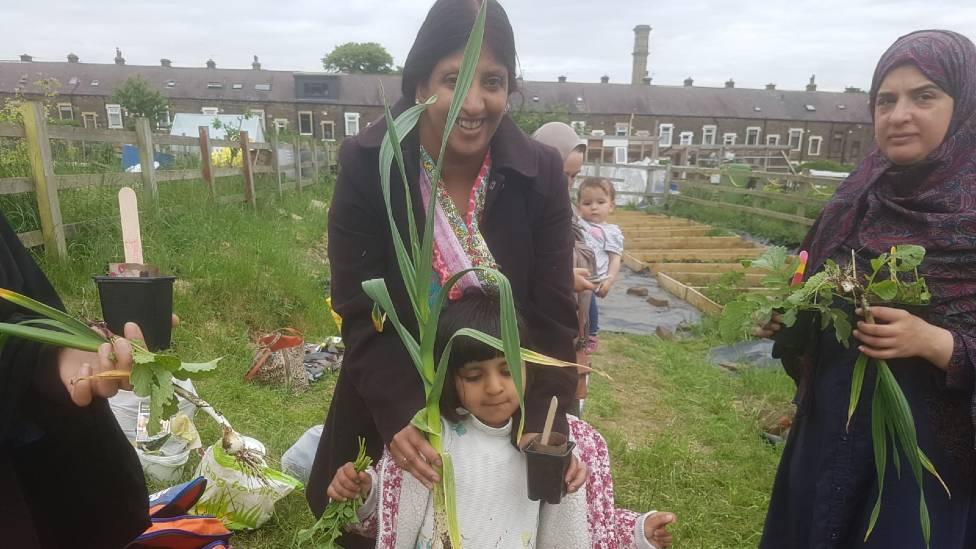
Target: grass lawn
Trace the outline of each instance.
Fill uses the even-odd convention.
[[[328,278],[325,238],[326,211],[311,207],[310,200],[328,201],[328,186],[318,185],[278,200],[267,182],[259,184],[259,209],[255,213],[242,206],[208,206],[198,182],[162,185],[163,211],[143,215],[145,253],[147,260],[178,276],[174,307],[184,322],[174,333],[174,349],[187,359],[225,358],[215,375],[196,383],[198,391],[242,432],[266,443],[274,462],[310,426],[323,421],[335,379],[326,377],[301,396],[242,382],[252,356],[254,336],[287,325],[303,331],[309,340],[318,340],[336,332],[324,303]],[[793,385],[781,371],[745,371],[736,375],[709,365],[703,358],[715,341],[708,335],[681,342],[666,342],[653,337],[606,335],[594,363],[613,377],[612,382],[596,376],[584,416],[602,431],[611,448],[619,505],[639,510],[672,510],[680,516],[675,530],[676,547],[729,548],[756,546],[780,452],[759,439],[759,424],[789,409]],[[99,317],[97,296],[90,278],[121,257],[117,222],[109,219],[103,226],[70,243],[70,262],[58,263],[41,258],[42,265],[73,312],[90,318]],[[233,539],[236,548],[288,548],[297,529],[313,523],[302,494],[296,493],[281,502],[272,521],[257,531],[237,534]],[[214,443],[220,435],[204,414],[196,415],[204,444]]]

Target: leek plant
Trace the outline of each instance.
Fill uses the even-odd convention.
[[[907,245],[898,247],[871,260],[871,272],[865,276],[858,275],[853,251],[850,266],[842,267],[828,259],[823,270],[813,275],[801,286],[790,284],[790,276],[799,266],[800,261],[787,256],[785,248],[773,247],[755,261],[743,261],[744,266],[759,268],[770,273],[762,280],[766,293],[743,294],[725,307],[718,327],[725,339],[734,339],[750,333],[754,326],[766,324],[776,312],[785,326],[794,325],[801,310],[819,313],[821,330],[833,326],[837,340],[846,347],[850,344],[852,325],[846,310],[835,306],[837,300],[861,308],[867,322],[874,323],[870,305],[916,306],[929,304],[931,297],[925,281],[917,272],[926,252],[922,246]],[[901,477],[901,455],[905,458],[919,490],[919,518],[926,548],[930,542],[930,521],[923,488],[923,470],[934,476],[941,484],[947,495],[951,497],[950,490],[918,443],[914,420],[909,403],[885,360],[873,359],[860,353],[852,370],[847,429],[862,397],[865,376],[868,366],[875,366],[876,379],[871,398],[871,432],[877,477],[878,493],[864,537],[866,542],[875,527],[880,511],[890,444],[890,456],[897,474]],[[886,270],[888,277],[880,276]]]

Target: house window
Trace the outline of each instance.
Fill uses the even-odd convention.
[[[74,120],[73,109],[70,103],[59,103],[57,106],[60,120]]]
[[[728,146],[735,146],[737,139],[737,133],[723,133],[723,145]]]
[[[250,116],[257,118],[259,122],[262,129],[266,129],[265,111],[261,109],[249,109]]]
[[[788,144],[791,150],[792,151],[797,152],[801,150],[802,146],[802,139],[803,129],[791,128],[789,131],[789,140]]]
[[[335,125],[333,121],[329,120],[330,121],[323,121],[320,123],[322,134],[322,139],[324,140],[331,141],[335,140]]]
[[[123,121],[122,117],[121,106],[117,104],[107,104],[106,108],[108,124],[108,129],[119,129],[123,128]]]
[[[576,131],[578,135],[584,135],[586,131],[586,121],[572,121],[571,124],[572,128]]]
[[[614,147],[614,162],[617,164],[626,164],[628,160],[628,152],[627,147],[622,146]]]
[[[171,124],[171,120],[169,108],[167,106],[163,111],[159,113],[158,126],[162,128],[168,128]]]
[[[628,136],[630,128],[628,123],[615,123],[615,135],[622,137]]]
[[[761,131],[761,127],[747,127],[746,136],[746,145],[759,145],[759,140]]]
[[[702,137],[702,145],[715,145],[716,142],[717,126],[713,125],[707,125],[703,126]]]
[[[243,85],[240,83],[235,83],[232,85],[232,89],[237,90],[238,90],[242,89]]]
[[[821,152],[822,138],[821,136],[812,136],[808,138],[808,150],[807,152],[809,156],[819,156]]]
[[[209,89],[221,89],[223,88],[223,84],[219,82],[208,82],[207,87]]]
[[[360,128],[360,114],[358,113],[349,112],[344,114],[345,126],[345,135],[346,137],[358,135]]]
[[[681,132],[679,136],[679,141],[680,145],[693,145],[693,139],[694,133],[686,131],[687,132]]]
[[[265,84],[255,84],[254,89],[257,91],[271,91],[271,86],[270,82]]]
[[[90,128],[94,129],[97,128],[97,114],[93,112],[82,112],[82,118],[83,126],[86,128]]]
[[[605,131],[603,130],[592,130],[591,135],[595,137],[601,137],[605,136]]]
[[[311,111],[301,111],[298,114],[299,130],[300,135],[313,135],[313,116]]]
[[[766,146],[778,146],[780,143],[780,134],[768,134],[766,137]]]
[[[659,145],[662,146],[667,147],[672,145],[673,138],[674,124],[661,124],[659,127]]]
[[[288,125],[288,120],[281,118],[274,119],[274,125],[277,133],[287,129]]]
[[[329,97],[329,86],[327,82],[303,82],[303,97],[308,98],[325,98]]]
[[[219,108],[217,107],[203,107],[201,108],[201,112],[204,116],[205,115],[215,116],[219,114]]]

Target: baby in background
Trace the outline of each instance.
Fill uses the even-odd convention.
[[[586,244],[594,251],[596,262],[596,270],[593,281],[598,284],[594,294],[601,298],[606,297],[619,274],[624,238],[619,226],[607,223],[608,216],[614,211],[615,197],[615,190],[611,181],[602,177],[587,177],[582,181],[578,190],[577,201],[578,212],[585,224]],[[596,351],[598,344],[597,338],[599,326],[598,308],[595,299],[590,307],[589,328],[587,351],[591,353]]]

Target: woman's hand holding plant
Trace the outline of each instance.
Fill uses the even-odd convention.
[[[396,461],[397,465],[408,472],[429,489],[436,483],[440,483],[440,477],[431,464],[441,469],[442,465],[441,458],[421,431],[413,425],[409,424],[394,436],[389,446],[391,454]]]
[[[762,338],[773,338],[783,327],[779,313],[773,313],[773,314],[769,321],[762,325],[757,325],[753,331],[754,336]]]
[[[84,407],[89,405],[95,397],[102,398],[112,398],[121,389],[132,390],[127,379],[86,379],[97,374],[114,370],[131,371],[133,363],[131,345],[129,339],[144,339],[141,330],[135,323],[127,323],[124,328],[125,338],[116,338],[110,343],[105,343],[100,346],[97,353],[62,347],[58,357],[58,366],[59,376],[73,403],[77,406]]]
[[[870,358],[888,360],[897,358],[920,357],[945,370],[948,366],[952,354],[954,342],[952,333],[945,329],[935,326],[904,310],[890,307],[875,306],[870,308],[875,323],[860,320],[853,334],[862,344],[857,349]],[[857,314],[863,317],[863,310],[859,308]]]

